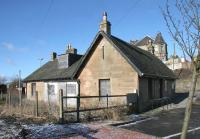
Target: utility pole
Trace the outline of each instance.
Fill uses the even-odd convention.
[[[21,83],[21,70],[19,70],[18,79],[18,85],[20,91],[21,86],[20,81]]]
[[[19,104],[21,112],[22,114],[22,95],[21,82],[21,70],[19,70],[18,81],[19,97]]]

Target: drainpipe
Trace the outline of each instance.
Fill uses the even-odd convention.
[[[80,80],[78,78],[77,82],[78,86],[78,90],[77,101],[77,122],[81,121],[80,120],[80,114],[79,116],[80,111],[79,113],[80,107]]]

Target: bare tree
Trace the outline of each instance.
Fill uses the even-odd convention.
[[[200,67],[200,1],[198,0],[176,0],[174,5],[169,5],[169,2],[167,1],[165,9],[161,9],[164,19],[170,34],[175,41],[181,49],[183,52],[185,57],[189,57],[191,61],[193,69],[192,83],[189,94],[185,111],[185,115],[182,130],[181,139],[185,139],[187,135],[187,132],[191,113],[192,109],[192,104],[193,98],[195,91],[197,79],[197,77]]]

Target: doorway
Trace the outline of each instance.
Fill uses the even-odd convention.
[[[100,79],[99,82],[99,96],[102,96],[111,95],[110,86],[110,79]],[[100,98],[100,100],[106,100],[106,98]]]

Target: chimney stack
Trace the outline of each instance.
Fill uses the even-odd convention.
[[[107,34],[110,35],[111,35],[111,24],[107,19],[107,14],[105,11],[103,14],[103,19],[101,23],[100,24],[100,31],[102,31]]]
[[[56,52],[52,52],[51,56],[51,60],[54,61],[57,57],[57,53]]]
[[[67,45],[67,48],[66,53],[75,54],[77,54],[77,49],[73,48],[70,43]]]
[[[148,45],[147,48],[148,46],[148,51],[154,55],[155,55],[155,49],[154,51],[153,41],[151,40],[148,41]]]

